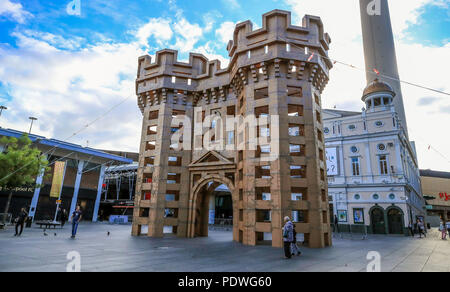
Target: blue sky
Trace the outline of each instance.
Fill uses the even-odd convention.
[[[35,128],[37,134],[64,139],[126,97],[130,98],[119,108],[76,137],[71,142],[107,149],[138,151],[141,116],[136,104],[134,84],[138,56],[145,54],[154,55],[156,51],[167,47],[179,50],[179,59],[187,60],[189,52],[199,52],[211,59],[220,59],[224,67],[228,64],[226,45],[237,22],[251,20],[257,28],[261,25],[261,15],[273,9],[291,10],[293,24],[300,25],[304,14],[320,15],[332,39],[330,57],[362,67],[364,63],[360,28],[359,7],[354,0],[219,0],[215,1],[193,0],[148,0],[136,1],[114,0],[81,0],[81,16],[69,15],[65,9],[71,0],[44,1],[40,0],[0,0],[0,103],[9,107],[0,120],[0,126],[24,130],[29,127],[27,117],[33,115],[39,118]],[[401,79],[449,92],[450,45],[449,0],[389,0]],[[448,97],[404,85],[403,90],[410,134],[417,142],[421,167],[448,170],[450,165],[434,154],[427,151],[429,143],[450,157],[450,139],[442,136],[435,124],[450,124],[450,101]],[[360,110],[363,105],[359,98],[366,84],[364,72],[336,65],[331,74],[331,80],[323,94],[324,107],[336,107],[343,110]]]

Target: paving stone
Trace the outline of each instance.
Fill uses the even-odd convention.
[[[366,256],[369,251],[379,251],[381,256],[381,271],[409,272],[416,271],[421,272],[450,271],[450,255],[449,242],[430,236],[424,240],[402,237],[374,236],[365,241],[335,238],[332,247],[323,249],[312,249],[301,246],[302,256],[286,260],[281,249],[264,246],[249,247],[232,241],[232,232],[210,231],[210,237],[190,239],[171,237],[159,239],[144,237],[131,237],[131,225],[117,225],[82,223],[79,236],[75,241],[67,238],[70,234],[69,230],[61,232],[56,239],[42,236],[42,232],[35,228],[25,229],[23,238],[12,237],[14,231],[10,228],[0,232],[0,248],[2,255],[0,262],[0,272],[13,271],[64,272],[69,262],[66,257],[69,251],[78,251],[81,256],[81,271],[107,271],[206,272],[210,271],[225,272],[247,272],[268,271],[291,272],[314,271],[336,272],[365,271],[368,263]],[[111,237],[106,236],[107,231],[111,232]]]

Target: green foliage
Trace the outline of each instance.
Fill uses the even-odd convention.
[[[45,172],[49,171],[48,162],[46,158],[42,156],[40,150],[34,147],[32,142],[26,133],[18,139],[13,137],[2,137],[0,140],[0,145],[6,149],[0,155],[0,186],[9,189],[30,185],[34,185],[37,176],[44,170]]]

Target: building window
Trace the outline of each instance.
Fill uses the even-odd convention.
[[[292,124],[290,125],[289,126],[289,136],[304,136],[304,126],[302,125],[296,125]]]
[[[372,196],[374,200],[379,200],[379,198],[380,198],[378,194],[375,194]]]
[[[355,200],[360,200],[361,196],[359,194],[355,194],[354,197]]]
[[[330,132],[330,129],[327,127],[324,128],[324,133],[327,134],[331,133]]]
[[[172,76],[172,80],[171,78],[172,83],[176,83],[176,77],[174,76]]]
[[[375,124],[376,127],[383,127],[384,123],[381,121],[376,121]]]
[[[377,147],[378,150],[381,151],[385,151],[386,150],[386,146],[383,144],[379,144]]]
[[[296,165],[291,165],[290,168],[291,178],[306,178],[306,166]]]
[[[294,144],[290,144],[290,152],[291,156],[305,156],[305,147],[304,145]]]
[[[192,79],[189,78],[187,82],[187,83],[189,86],[192,85]]]
[[[389,197],[390,200],[395,200],[396,197],[395,194],[390,194]]]
[[[374,107],[377,107],[381,105],[381,99],[379,98],[375,98],[374,101]]]
[[[226,144],[230,145],[234,144],[234,131],[229,131],[228,134],[227,142],[229,142]]]
[[[356,146],[352,146],[350,149],[352,153],[357,153],[358,152],[358,148]]]
[[[385,155],[381,155],[383,156],[379,156],[379,160],[380,172],[381,175],[387,175],[388,173],[387,156]]]
[[[349,124],[348,129],[352,131],[356,129],[356,125],[350,125]]]
[[[270,128],[266,127],[261,127],[259,132],[259,137],[270,137]]]
[[[264,48],[265,55],[266,54],[268,54],[269,48],[267,44]]]
[[[286,51],[289,52],[291,51],[291,46],[288,42],[286,45]]]
[[[270,145],[261,145],[260,148],[261,149],[261,153],[270,153],[271,151]]]
[[[248,59],[252,58],[251,57],[251,51],[249,50],[247,54]]]
[[[360,176],[360,165],[359,158],[357,157],[353,157],[352,160],[352,172],[353,176]]]
[[[262,193],[262,200],[265,201],[270,201],[271,199],[271,193]]]

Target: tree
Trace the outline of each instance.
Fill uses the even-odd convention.
[[[4,151],[0,155],[0,187],[9,191],[9,195],[4,212],[6,214],[8,213],[14,189],[19,187],[32,185],[36,187],[41,187],[35,184],[37,176],[43,172],[49,172],[48,162],[46,157],[42,156],[40,150],[34,147],[32,142],[26,133],[23,136],[18,139],[13,137],[2,137],[0,140],[0,145],[4,146]],[[3,218],[3,223],[5,223],[6,217],[5,215]]]

